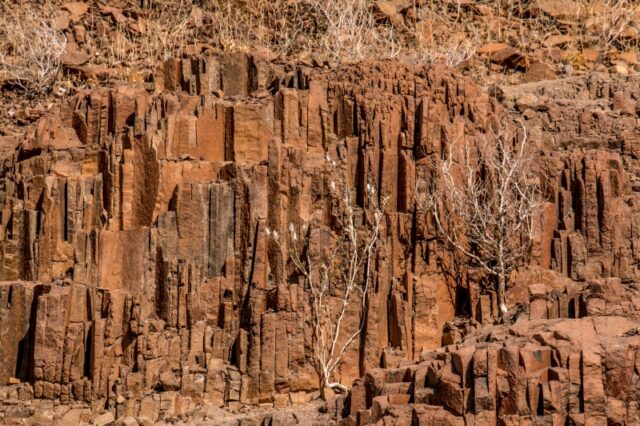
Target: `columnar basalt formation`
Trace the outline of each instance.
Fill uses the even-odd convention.
[[[133,415],[170,411],[178,398],[199,398],[218,405],[260,404],[287,405],[306,401],[319,384],[313,362],[308,300],[302,283],[285,266],[286,253],[267,239],[264,230],[267,226],[285,235],[288,224],[306,222],[323,210],[324,158],[327,152],[345,168],[359,204],[369,181],[387,198],[383,231],[376,251],[363,334],[348,351],[335,379],[347,385],[391,356],[391,349],[409,361],[419,361],[422,353],[458,339],[442,333],[446,322],[466,313],[486,324],[497,314],[492,295],[466,286],[457,288],[440,268],[437,243],[417,199],[429,187],[433,162],[458,134],[473,138],[488,131],[489,122],[502,114],[498,102],[468,80],[448,71],[376,62],[330,68],[271,63],[244,54],[172,61],[162,64],[144,88],[118,87],[77,93],[30,128],[16,153],[3,160],[0,197],[0,384],[18,381],[33,384],[33,397],[69,401],[79,400]],[[548,202],[539,219],[533,263],[579,282],[617,276],[625,282],[638,280],[638,200],[620,154],[594,151],[543,154],[538,175]],[[463,401],[446,416],[463,416],[480,408],[497,413],[493,394],[472,406]],[[362,314],[359,303],[347,313],[346,328],[355,329]],[[524,302],[516,296],[541,283],[515,285],[510,302]],[[538,319],[540,307],[531,301],[531,313]],[[462,399],[468,384],[456,383]]]
[[[439,347],[442,323],[454,315],[454,305],[429,264],[416,259],[413,209],[417,161],[436,150],[452,123],[482,129],[492,107],[487,96],[469,82],[441,71],[418,74],[413,69],[389,64],[366,64],[335,71],[273,65],[245,56],[167,62],[154,76],[154,94],[126,87],[78,94],[32,128],[14,157],[4,161],[1,276],[9,299],[6,323],[10,324],[2,382],[16,375],[33,382],[35,398],[76,399],[114,406],[118,394],[141,398],[153,390],[178,391],[222,404],[238,402],[252,404],[302,398],[317,387],[305,294],[300,282],[290,282],[281,267],[283,254],[269,244],[263,231],[267,225],[284,235],[289,222],[307,221],[323,202],[317,195],[325,153],[330,152],[349,168],[350,183],[359,194],[370,177],[389,198],[383,242],[378,250],[365,336],[348,353],[337,379],[348,384],[368,367],[378,365],[383,347],[402,347],[411,358],[423,349]],[[348,314],[347,327],[355,327],[361,315],[356,305]],[[412,310],[421,314],[409,321]]]
[[[640,423],[640,348],[638,299],[640,288],[636,285],[625,289],[618,279],[607,279],[584,285],[571,284],[548,294],[543,283],[530,286],[529,311],[517,314],[513,325],[488,326],[460,342],[455,342],[442,349],[425,353],[418,364],[392,358],[385,368],[371,369],[353,388],[348,411],[357,424],[417,425],[520,424],[605,424],[630,425]]]

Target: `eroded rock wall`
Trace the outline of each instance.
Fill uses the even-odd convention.
[[[525,300],[528,309],[516,315],[512,323],[469,330],[467,338],[461,341],[452,336],[452,344],[441,349],[424,353],[419,362],[415,363],[400,359],[390,359],[385,368],[371,369],[354,386],[348,408],[350,418],[361,424],[419,425],[552,424],[604,424],[631,425],[640,422],[639,396],[640,388],[640,338],[638,334],[638,320],[640,316],[640,292],[637,285],[625,286],[617,279],[598,280],[588,285],[577,285],[572,281],[562,284],[563,279],[558,276],[555,282],[530,285],[529,295]],[[552,292],[547,284],[556,286]],[[451,334],[459,334],[459,330],[452,330]]]
[[[153,390],[175,390],[217,402],[257,403],[299,398],[318,387],[313,367],[307,298],[300,282],[290,282],[282,267],[283,254],[267,241],[263,231],[266,225],[285,234],[288,223],[307,222],[324,201],[318,195],[325,153],[330,152],[345,166],[358,198],[370,176],[389,199],[383,237],[375,261],[375,291],[371,293],[365,336],[351,348],[336,379],[348,384],[368,367],[378,365],[383,347],[400,347],[411,357],[426,348],[439,346],[443,321],[453,317],[455,304],[433,269],[416,250],[413,208],[417,160],[436,149],[453,123],[481,129],[492,108],[487,96],[471,83],[441,71],[425,73],[390,64],[365,64],[334,71],[267,64],[246,55],[218,59],[169,61],[155,74],[154,93],[126,87],[80,93],[32,128],[15,157],[5,160],[2,199],[1,275],[9,292],[38,295],[10,302],[10,322],[15,325],[6,347],[15,353],[21,339],[30,339],[30,356],[18,364],[15,354],[3,361],[3,382],[17,374],[33,379],[35,398],[98,401],[114,406],[118,395],[141,397]],[[361,314],[358,303],[348,313],[346,328],[356,328]]]
[[[167,61],[144,88],[118,87],[78,93],[31,128],[16,154],[4,160],[0,182],[0,318],[2,329],[1,384],[13,377],[33,383],[34,397],[67,400],[82,400],[134,413],[145,407],[160,412],[162,400],[151,396],[152,391],[174,392],[220,404],[298,403],[318,387],[313,365],[308,300],[302,284],[289,276],[283,262],[286,253],[265,238],[266,225],[285,236],[288,223],[299,224],[326,210],[320,188],[327,182],[322,172],[327,151],[344,166],[360,206],[366,183],[373,179],[381,195],[389,196],[381,238],[376,250],[364,332],[347,353],[335,379],[347,384],[380,364],[385,348],[397,349],[408,359],[418,360],[424,350],[438,348],[443,342],[443,324],[457,313],[469,314],[487,323],[496,310],[491,295],[453,285],[440,271],[428,218],[415,207],[416,194],[429,186],[433,162],[457,135],[473,138],[487,131],[488,122],[501,111],[494,99],[468,80],[441,69],[422,69],[391,63],[366,63],[333,69],[265,62],[256,57],[234,54],[226,57]],[[585,152],[544,154],[539,175],[549,202],[543,213],[537,236],[535,262],[579,281],[612,276],[630,280],[637,278],[636,199],[619,153]],[[361,317],[360,303],[347,312],[346,329],[355,329]]]

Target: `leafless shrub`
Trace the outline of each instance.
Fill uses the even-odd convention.
[[[247,50],[251,44],[251,37],[255,37],[259,39],[263,30],[262,26],[257,25],[253,15],[244,10],[242,6],[227,0],[209,1],[207,7],[212,21],[210,30],[217,45],[225,51]],[[251,27],[255,28],[253,32],[246,31]]]
[[[475,53],[475,45],[473,42],[466,39],[462,40],[453,39],[448,43],[441,45],[433,43],[423,48],[422,55],[419,60],[420,63],[429,64],[441,63],[453,68],[456,67],[472,58]]]
[[[398,53],[398,47],[391,27],[376,23],[373,13],[371,0],[305,0],[293,1],[277,0],[273,1],[257,0],[248,4],[231,0],[209,0],[204,6],[211,19],[211,32],[214,42],[227,50],[246,50],[252,47],[261,47],[266,48],[277,54],[291,55],[306,54],[313,52],[322,53],[340,61],[393,57]]]
[[[586,16],[585,25],[587,29],[591,34],[594,40],[593,44],[600,47],[607,52],[611,47],[615,47],[619,46],[623,35],[631,26],[635,20],[640,20],[640,7],[635,0],[604,0],[599,2],[590,1],[583,5]]]
[[[415,41],[411,43],[405,42],[403,46],[405,53],[413,57],[418,64],[443,64],[454,68],[470,60],[475,54],[476,48],[483,43],[486,39],[480,30],[478,22],[470,19],[460,0],[427,0],[412,15],[416,19],[408,22],[409,26],[408,30]]]
[[[324,52],[330,53],[336,60],[360,60],[366,58],[390,58],[396,56],[399,51],[392,27],[376,24],[372,8],[372,3],[368,0],[312,0],[312,5],[322,12],[325,22],[322,26],[326,29],[320,37],[320,44]]]
[[[8,2],[0,4],[0,65],[6,81],[22,88],[28,92],[30,96],[36,96],[49,91],[55,82],[61,69],[61,58],[65,51],[67,41],[64,35],[53,28],[46,8],[27,8]]]
[[[531,248],[533,219],[542,204],[539,189],[528,180],[529,172],[533,157],[527,142],[526,128],[522,125],[523,136],[519,139],[506,129],[502,129],[489,139],[483,138],[473,147],[465,142],[462,149],[460,162],[455,162],[454,149],[459,149],[457,143],[450,144],[447,156],[441,160],[437,168],[437,179],[428,198],[427,204],[440,236],[468,261],[469,266],[479,268],[495,280],[500,316],[507,312],[505,294],[510,273],[527,259]]]
[[[572,61],[577,66],[585,66],[580,52],[586,49],[595,49],[601,52],[601,59],[614,58],[616,52],[638,49],[640,42],[640,3],[635,0],[576,0],[568,3],[566,8],[549,11],[548,6],[553,6],[552,2],[546,2],[546,6],[536,0],[498,0],[471,2],[456,0],[423,0],[411,15],[415,19],[407,21],[413,24],[412,30],[418,42],[416,46],[402,45],[412,53],[417,48],[421,62],[429,62],[433,58],[440,62],[446,62],[444,58],[456,55],[454,39],[461,33],[476,46],[494,42],[502,42],[534,56],[545,50],[561,46],[568,54],[560,60]],[[575,54],[569,53],[575,49]]]
[[[124,21],[118,21],[111,32],[104,37],[89,38],[88,43],[97,53],[96,62],[109,66],[152,67],[160,60],[165,60],[171,57],[180,57],[190,42],[195,42],[198,38],[197,28],[192,23],[192,14],[195,8],[191,0],[155,0],[140,7],[136,4],[131,4],[131,10],[134,10],[137,20],[132,17],[126,17]],[[92,29],[96,22],[91,21],[88,26]]]
[[[163,1],[156,1],[153,7],[148,8],[148,17],[146,29],[144,35],[142,49],[147,58],[159,58],[165,60],[171,57],[180,57],[184,49],[190,42],[197,40],[197,33],[194,29],[195,25],[190,26],[193,15],[194,6],[191,2],[184,0],[167,0]]]
[[[248,3],[239,2],[234,0],[210,0],[204,5],[209,21],[208,30],[214,43],[226,51],[244,51],[253,48],[266,48],[277,54],[292,55],[309,49],[317,33],[317,24],[319,12],[312,9],[309,1],[263,0],[258,0]]]
[[[337,234],[331,237],[335,245],[327,245],[325,240],[320,247],[317,236],[330,234],[331,230],[307,222],[299,227],[289,223],[288,247],[289,259],[297,272],[303,276],[306,290],[310,300],[315,365],[319,378],[321,393],[324,398],[326,388],[344,392],[348,389],[340,383],[332,381],[334,371],[341,363],[345,354],[363,330],[368,292],[370,287],[370,267],[375,246],[381,229],[383,216],[376,189],[372,184],[367,184],[365,209],[359,212],[344,172],[336,167],[335,161],[327,157],[326,161],[329,177],[339,175],[338,181],[328,182],[328,194],[332,205],[339,213]],[[356,329],[348,329],[345,325],[347,311],[352,304],[361,304],[360,319]],[[267,229],[267,234],[283,249],[281,238],[276,231]],[[358,221],[361,216],[363,224],[359,226]]]

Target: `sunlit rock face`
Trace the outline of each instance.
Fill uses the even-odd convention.
[[[488,133],[490,122],[509,120],[501,105],[468,79],[441,68],[421,68],[389,62],[371,62],[334,68],[272,63],[245,54],[169,61],[161,65],[143,88],[121,87],[79,92],[39,120],[26,134],[17,151],[1,161],[0,194],[0,385],[19,383],[34,398],[85,402],[129,415],[170,416],[195,400],[226,406],[269,404],[276,407],[306,403],[317,390],[309,300],[303,280],[288,263],[288,244],[276,245],[263,232],[267,227],[286,236],[288,224],[316,223],[334,230],[336,212],[326,196],[328,154],[345,172],[359,211],[367,208],[363,193],[370,182],[387,201],[380,238],[369,269],[372,286],[366,300],[350,305],[344,320],[344,330],[356,330],[364,320],[363,331],[346,352],[333,380],[349,386],[358,378],[341,415],[360,416],[367,421],[408,418],[426,425],[441,417],[448,425],[474,418],[478,425],[506,415],[518,420],[548,415],[555,422],[618,419],[629,424],[637,420],[638,349],[624,312],[612,310],[617,306],[639,309],[631,283],[638,278],[638,204],[629,153],[590,149],[556,152],[548,137],[549,123],[565,122],[556,115],[533,119],[532,144],[544,148],[534,171],[546,200],[537,224],[531,268],[517,271],[508,299],[510,306],[521,303],[526,309],[512,327],[498,327],[483,340],[475,336],[497,316],[495,295],[454,271],[456,263],[434,237],[433,225],[418,201],[433,186],[434,164],[451,143],[463,137],[470,142]],[[472,331],[444,325],[458,315],[473,319]],[[328,303],[342,296],[337,283]],[[332,244],[319,233],[317,245]],[[587,346],[576,330],[591,337]]]

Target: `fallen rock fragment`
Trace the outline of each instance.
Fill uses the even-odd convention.
[[[81,2],[69,2],[63,3],[62,8],[69,12],[71,21],[75,22],[79,22],[82,17],[89,9],[89,4],[85,2]]]
[[[637,115],[636,114],[636,102],[627,97],[623,92],[619,91],[615,93],[614,92],[612,109],[621,113],[633,116]]]
[[[630,74],[629,73],[629,68],[625,63],[621,62],[618,62],[609,68],[610,72],[625,76]]]
[[[533,14],[537,16],[543,14],[558,19],[566,19],[568,20],[573,19],[577,16],[580,9],[580,4],[574,0],[540,0],[531,3],[530,9]]]
[[[529,68],[529,59],[523,53],[507,44],[503,43],[490,43],[477,49],[476,48],[476,53],[482,55],[488,55],[492,63],[510,69],[520,69],[524,70]]]
[[[52,27],[56,30],[61,31],[68,28],[71,18],[70,13],[65,10],[60,10],[55,16],[52,21]]]
[[[85,51],[79,50],[74,45],[68,45],[64,53],[60,58],[61,62],[64,66],[71,67],[77,67],[81,66],[85,64],[89,61],[90,57]]]
[[[522,83],[528,83],[556,79],[557,75],[555,69],[551,65],[541,62],[536,62],[531,65],[528,69],[526,73],[522,78]]]
[[[375,1],[375,8],[379,13],[379,14],[390,21],[394,26],[399,27],[403,25],[403,19],[399,12],[399,4],[398,0],[392,1],[381,1]]]

